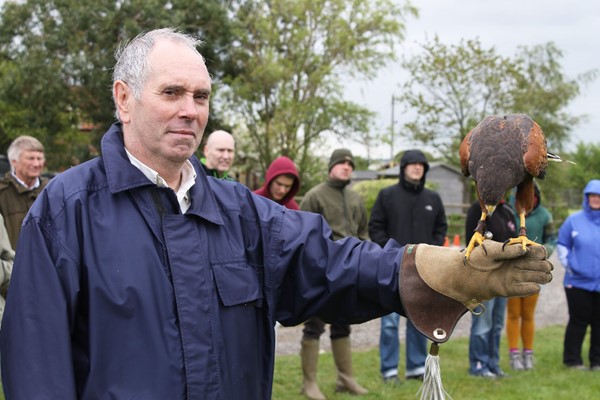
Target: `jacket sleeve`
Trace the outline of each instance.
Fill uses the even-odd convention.
[[[358,238],[362,240],[370,240],[368,228],[368,224],[367,215],[366,209],[363,202],[361,206],[361,217],[359,222],[358,231]]]
[[[368,228],[370,239],[382,247],[384,246],[390,237],[387,232],[387,221],[382,192],[380,191],[372,208]]]
[[[436,197],[438,205],[438,211],[436,217],[434,229],[433,234],[433,242],[432,244],[440,246],[443,245],[448,228],[448,225],[444,207],[440,197],[436,193]]]
[[[30,217],[22,228],[15,261],[15,266],[0,336],[0,345],[3,387],[7,399],[76,399],[76,394],[71,345],[71,334],[70,329],[72,322],[69,317],[73,311],[70,306],[73,302],[79,281],[74,263],[64,255],[66,251],[56,246],[51,235],[45,236],[37,221]]]
[[[286,212],[280,226],[286,227],[266,235],[275,235],[270,241],[275,241],[271,247],[278,249],[268,261],[267,269],[274,272],[273,283],[278,289],[276,319],[285,326],[298,325],[313,316],[318,316],[327,322],[352,323],[359,323],[394,312],[403,313],[398,294],[398,272],[402,255],[401,248],[397,243],[384,249],[372,242],[350,237],[335,241],[330,239],[330,230],[324,219],[318,214],[298,212]]]
[[[15,253],[11,247],[7,232],[4,223],[2,216],[0,214],[0,289],[4,295],[5,293],[9,282],[11,277],[13,264]],[[0,312],[0,318],[2,316]]]

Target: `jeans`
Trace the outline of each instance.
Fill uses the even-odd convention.
[[[565,290],[569,313],[569,319],[565,334],[564,342],[563,363],[568,366],[583,365],[582,351],[582,347],[588,326],[591,326],[589,356],[590,366],[595,367],[600,366],[600,292],[593,292],[577,288],[565,288]]]
[[[392,313],[381,318],[380,345],[380,368],[383,377],[398,376],[398,368],[400,345],[398,334],[400,315],[396,313]],[[409,320],[407,320],[406,339],[406,371],[405,375],[408,377],[424,374],[424,370],[425,360],[427,356],[427,338],[419,332]]]
[[[501,371],[499,365],[499,353],[500,341],[504,324],[506,310],[507,298],[498,297],[491,300],[484,302],[485,312],[479,316],[473,315],[470,335],[469,350],[470,374],[478,375],[489,371],[496,374]]]

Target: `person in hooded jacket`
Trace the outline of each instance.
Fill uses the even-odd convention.
[[[409,316],[422,332],[442,342],[448,340],[459,318],[467,311],[472,299],[479,301],[501,295],[527,295],[540,290],[540,285],[551,281],[551,266],[542,247],[524,252],[516,245],[503,250],[501,243],[486,243],[487,255],[476,248],[466,266],[459,250],[421,244],[401,247],[391,240],[385,248],[351,237],[334,242],[331,230],[321,215],[291,210],[254,194],[241,183],[207,177],[196,154],[209,114],[211,79],[195,38],[168,27],[142,33],[118,50],[112,89],[118,119],[101,138],[102,155],[74,167],[52,179],[34,203],[23,221],[0,336],[2,384],[6,399],[20,399],[269,400],[272,396],[275,349],[275,320],[291,327],[316,315],[328,322],[359,323],[396,311]],[[472,278],[464,283],[465,268]]]
[[[569,315],[569,319],[566,329],[564,340],[563,364],[568,367],[576,369],[585,369],[582,357],[582,347],[588,326],[591,327],[589,355],[590,370],[600,371],[600,247],[597,242],[600,235],[600,180],[595,179],[588,182],[583,192],[583,209],[567,217],[559,229],[557,252],[561,262],[565,268],[564,283]]]
[[[268,168],[265,175],[265,181],[262,187],[253,192],[259,195],[268,198],[280,204],[289,209],[295,210],[299,210],[299,206],[294,198],[300,187],[300,180],[298,172],[294,163],[290,158],[284,156],[280,156],[273,161]]]
[[[507,304],[506,332],[509,351],[509,359],[511,370],[528,370],[533,369],[534,365],[533,347],[535,334],[535,311],[539,294],[535,294],[530,296],[509,298]],[[538,185],[534,183],[534,205],[532,210],[526,215],[527,237],[545,247],[548,255],[551,255],[556,245],[557,238],[552,215],[548,209],[542,205],[541,193]],[[520,227],[520,221],[517,217],[517,231]],[[519,347],[520,338],[522,342],[522,351]]]
[[[368,227],[371,240],[383,247],[390,238],[403,245],[411,243],[426,243],[436,245],[443,245],[447,230],[447,220],[441,198],[437,193],[425,187],[426,176],[430,166],[424,154],[418,150],[408,150],[403,154],[400,164],[399,183],[381,190],[378,195],[372,209]],[[398,336],[398,329],[400,317],[397,312],[381,317],[380,348],[380,371],[385,382],[398,383],[398,363],[400,347]],[[411,322],[407,319],[406,336],[406,363],[405,378],[410,379],[422,379],[424,371],[427,352],[427,338],[418,331]]]

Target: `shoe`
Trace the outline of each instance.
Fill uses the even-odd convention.
[[[523,366],[525,370],[529,370],[533,369],[534,365],[534,359],[533,352],[531,351],[524,351],[523,354]]]
[[[510,375],[506,373],[499,367],[494,368],[496,369],[490,369],[490,372],[496,376],[498,378],[502,378],[507,377]]]
[[[565,364],[566,367],[570,369],[577,370],[584,370],[586,369],[584,365],[580,364],[572,364],[574,365]]]
[[[597,372],[595,371],[600,371],[600,365],[594,365],[590,367],[590,371]]]
[[[394,385],[394,386],[402,384],[397,375],[390,375],[392,376],[383,377],[383,381],[385,384]]]
[[[477,377],[481,377],[491,379],[496,379],[496,374],[487,369],[482,369],[474,372],[470,372],[470,375]]]
[[[423,381],[424,374],[419,374],[417,375],[405,376],[406,380],[418,380]]]
[[[518,351],[511,351],[509,354],[509,358],[510,368],[513,370],[521,370],[525,369],[524,365],[523,364],[523,359],[522,354]]]

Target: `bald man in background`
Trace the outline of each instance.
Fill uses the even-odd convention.
[[[211,133],[208,138],[203,149],[204,158],[201,159],[203,167],[208,176],[212,176],[219,179],[232,180],[236,180],[227,174],[233,162],[234,158],[235,142],[233,136],[227,132],[222,130],[218,130]]]

